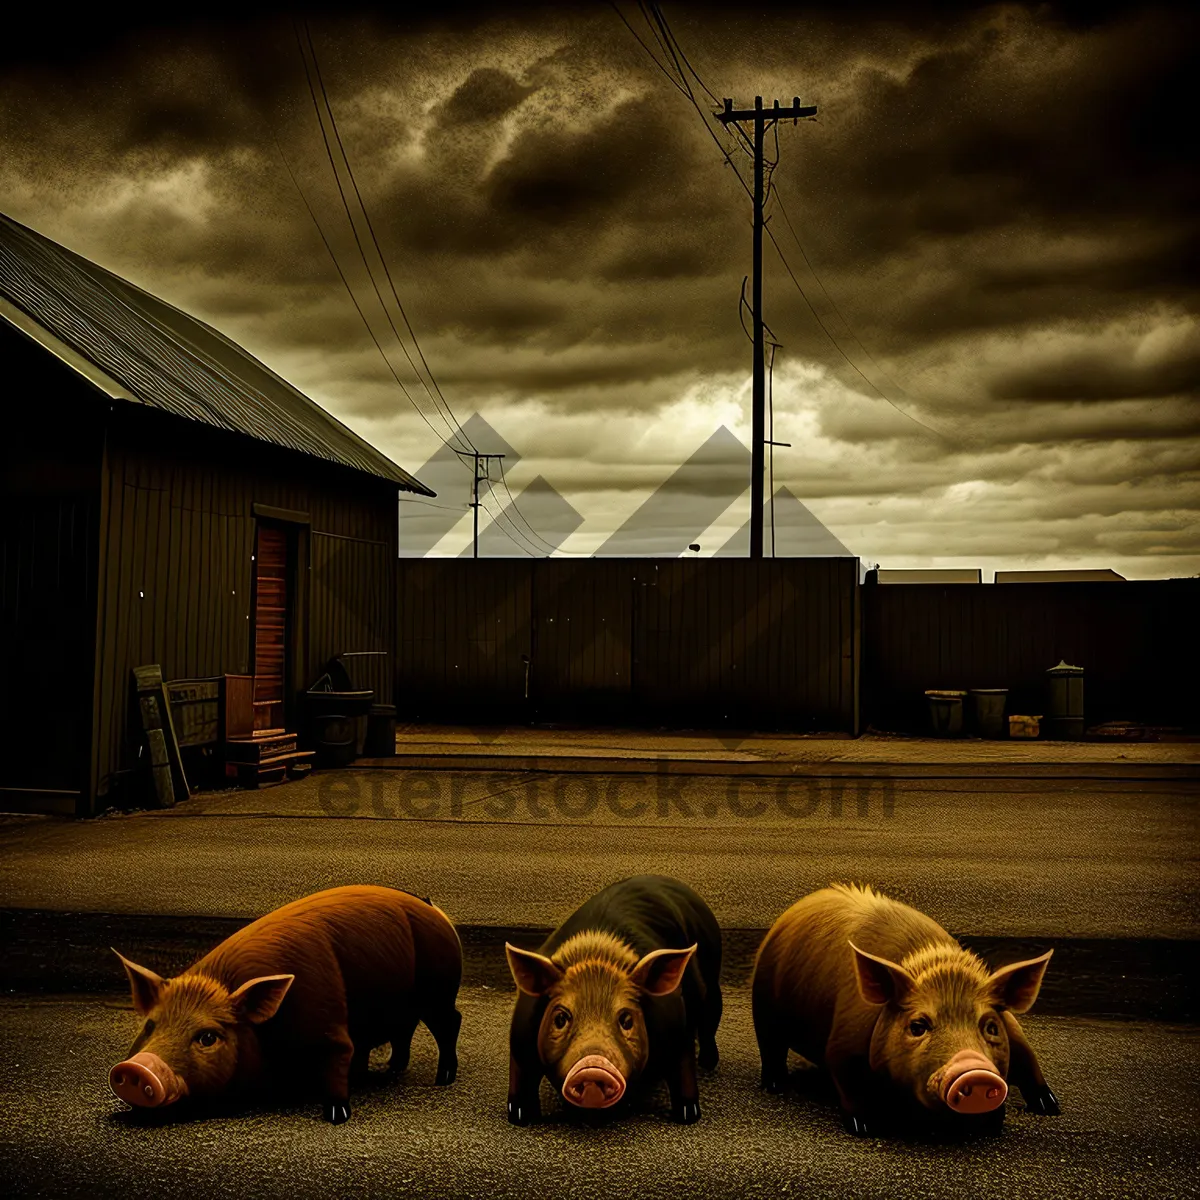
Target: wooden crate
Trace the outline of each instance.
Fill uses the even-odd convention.
[[[179,747],[189,747],[216,744],[220,739],[220,722],[219,715],[221,678],[189,679],[170,681],[165,684],[169,701]]]
[[[254,686],[254,677],[245,675],[224,675],[223,715],[221,735],[224,740],[250,737],[255,729]]]

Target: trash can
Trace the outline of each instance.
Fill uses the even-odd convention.
[[[1005,713],[1008,689],[970,689],[969,696],[971,730],[979,737],[991,739],[999,739],[1004,737],[1006,732]]]
[[[394,756],[396,751],[396,709],[394,705],[380,704],[372,704],[369,710],[365,752],[368,757],[381,757]]]
[[[963,705],[967,692],[958,690],[927,690],[925,693],[929,706],[931,726],[934,737],[956,736],[961,734],[963,726]]]
[[[317,754],[317,764],[323,766],[347,766],[362,752],[366,734],[367,716],[375,692],[369,689],[355,690],[336,689],[328,672],[303,694],[302,705],[308,737]]]
[[[327,767],[338,767],[350,765],[356,757],[356,719],[345,714],[327,711],[318,711],[310,714],[310,730],[318,764]]]
[[[1043,729],[1044,736],[1053,740],[1080,740],[1084,734],[1083,668],[1067,664],[1060,660],[1060,664],[1047,670],[1047,707]]]

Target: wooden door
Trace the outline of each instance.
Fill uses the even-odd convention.
[[[284,708],[289,680],[288,648],[290,639],[291,580],[290,541],[287,530],[280,526],[260,523],[258,527],[254,577],[254,684],[255,730],[284,727]]]

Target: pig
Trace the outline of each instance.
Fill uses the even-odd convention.
[[[972,1114],[947,1118],[963,1130],[1002,1123],[1009,1078],[1020,1088],[1028,1112],[1056,1116],[1061,1109],[1015,1016],[1033,1006],[1052,952],[991,971],[928,916],[865,887],[834,885],[802,898],[779,917],[758,949],[752,979],[752,1016],[762,1064],[761,1086],[778,1093],[786,1089],[788,1049],[827,1069],[839,1096],[847,1129],[858,1135],[871,1135],[889,1114]]]
[[[643,875],[616,882],[589,899],[559,926],[535,953],[506,944],[507,959],[519,992],[511,1022],[508,1118],[512,1124],[526,1125],[540,1117],[539,1085],[545,1075],[571,1106],[595,1111],[615,1106],[640,1079],[665,1078],[670,1091],[672,1118],[687,1125],[700,1119],[696,1048],[699,1037],[699,1065],[714,1070],[719,1057],[715,1037],[723,1008],[720,988],[721,934],[716,919],[701,898],[683,883],[663,876]]]
[[[157,1108],[189,1097],[200,1101],[289,1081],[320,1088],[326,1119],[337,1124],[349,1119],[349,1081],[364,1078],[371,1049],[391,1041],[391,1071],[405,1070],[416,1025],[424,1021],[439,1050],[436,1084],[452,1084],[457,1072],[456,1045],[461,1019],[455,1005],[462,972],[462,948],[452,921],[434,904],[402,891],[380,886],[346,886],[315,893],[279,908],[239,930],[177,977],[165,979],[119,955],[131,986],[134,1009],[145,1021],[126,1058],[110,1070],[110,1087],[119,1098],[139,1108]]]

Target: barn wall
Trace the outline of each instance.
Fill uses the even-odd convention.
[[[122,772],[132,768],[131,742],[137,733],[128,711],[131,667],[158,662],[166,679],[251,672],[251,577],[257,505],[308,514],[310,525],[300,526],[297,601],[296,693],[313,682],[321,666],[336,652],[383,649],[389,658],[371,661],[364,686],[375,686],[382,701],[392,698],[397,541],[396,488],[385,482],[175,420],[163,414],[118,407],[108,437],[101,502],[98,668],[95,693],[94,794],[104,798]]]
[[[881,729],[920,732],[928,731],[926,689],[1009,688],[1009,713],[1046,713],[1046,670],[1062,660],[1084,668],[1085,717],[1088,726],[1110,720],[1128,720],[1200,729],[1200,694],[1194,682],[1200,669],[1200,579],[1160,581],[1093,582],[980,585],[879,585],[863,587],[863,657],[865,720]]]
[[[0,443],[0,640],[4,685],[0,690],[0,810],[75,812],[87,785],[95,616],[102,409],[97,409],[91,387],[27,339],[0,322],[0,345],[6,365],[0,400],[7,419]],[[53,404],[56,420],[50,429],[41,417],[44,405]]]
[[[398,700],[408,717],[493,723],[574,720],[622,724],[692,724],[808,730],[855,730],[857,717],[857,559],[579,559],[399,560]],[[525,656],[529,658],[527,698]]]

